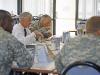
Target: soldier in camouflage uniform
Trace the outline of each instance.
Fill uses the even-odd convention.
[[[100,66],[100,17],[96,16],[95,16],[93,17],[92,17],[87,21],[86,26],[86,32],[87,34],[85,35],[73,38],[72,38],[67,41],[66,42],[61,50],[55,57],[55,62],[56,68],[58,72],[61,72],[64,68],[65,67],[72,63],[76,61],[82,61],[80,60],[90,61],[94,63],[95,63]]]
[[[44,36],[46,38],[50,37],[52,34],[49,32],[47,31],[50,30],[51,22],[51,17],[48,15],[43,15],[40,20],[39,22],[38,20],[33,22],[32,23],[30,27],[31,32],[34,32],[32,31],[37,30],[41,32]]]
[[[33,60],[31,56],[27,50],[25,49],[23,44],[22,44],[15,38],[11,35],[13,24],[12,26],[12,21],[10,13],[6,11],[2,10],[0,10],[0,75],[9,75],[10,70],[11,70],[13,60],[14,61],[16,61],[18,66],[23,69],[28,69],[32,66],[33,62]]]

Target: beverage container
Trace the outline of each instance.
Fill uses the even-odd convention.
[[[77,35],[80,36],[84,34],[84,33],[83,29],[77,29]]]
[[[62,43],[65,43],[70,37],[70,32],[63,32],[62,37]]]
[[[60,50],[60,37],[53,36],[52,38],[51,36],[51,50]]]
[[[34,59],[34,63],[38,63],[38,57],[37,59],[38,55],[38,48],[37,44],[28,44],[30,45],[26,45],[26,48],[30,54],[31,54]]]

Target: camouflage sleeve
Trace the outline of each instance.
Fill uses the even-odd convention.
[[[29,29],[31,32],[35,32],[34,31],[30,25]]]
[[[64,46],[61,51],[55,56],[55,62],[56,70],[61,73],[64,68],[64,64],[63,66],[62,62],[61,58],[65,58],[61,56],[61,52],[64,50]]]
[[[38,21],[32,21],[31,25],[29,27],[30,31],[33,32],[39,28],[38,23]]]
[[[39,31],[43,34],[47,33],[46,29],[43,27],[38,30]]]
[[[39,21],[36,21],[32,23],[31,26],[33,26],[35,30],[37,30],[43,34],[45,34],[47,32],[45,28],[40,26],[40,25]],[[31,28],[30,29],[32,32],[35,31]]]
[[[31,56],[29,52],[25,49],[24,45],[22,44],[18,41],[17,41],[13,44],[15,45],[14,48],[14,60],[16,61],[18,66],[23,69],[29,69],[33,64],[33,58],[35,58]]]

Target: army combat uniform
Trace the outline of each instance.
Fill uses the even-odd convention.
[[[39,21],[38,20],[33,22],[32,21],[31,27],[32,25],[35,29],[36,30],[37,30],[43,34],[45,38],[46,36],[47,38],[46,34],[47,32],[45,28],[41,26]],[[34,30],[30,28],[31,32],[34,32]]]
[[[20,43],[17,39],[13,37],[14,36],[4,30],[1,26],[0,28],[0,75],[9,75],[10,70],[11,70],[13,60],[14,61],[16,61],[18,66],[19,66],[19,68],[25,69],[29,69],[32,65],[33,64],[33,60],[31,56],[28,51],[24,48],[24,45]]]
[[[67,41],[66,42],[61,50],[55,57],[55,63],[57,71],[60,72],[64,69],[65,66],[67,66],[72,63],[76,61],[84,60],[93,62],[94,63],[95,63],[100,66],[100,36],[97,36],[90,34],[86,35],[85,35],[78,37],[72,38]]]

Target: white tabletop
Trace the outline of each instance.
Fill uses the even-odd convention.
[[[31,66],[30,70],[35,70],[33,69],[38,70],[42,70],[40,71],[45,70],[51,71],[50,72],[55,70],[55,62],[53,60],[52,62],[46,63],[33,63],[32,68]],[[50,49],[51,47],[51,42],[49,41],[44,42],[46,43],[37,43],[38,47],[38,51],[44,44],[47,44]],[[51,50],[54,54],[55,55],[60,51],[63,45],[63,43],[60,43],[60,50]],[[12,68],[19,68],[16,63],[17,62],[13,62]]]

